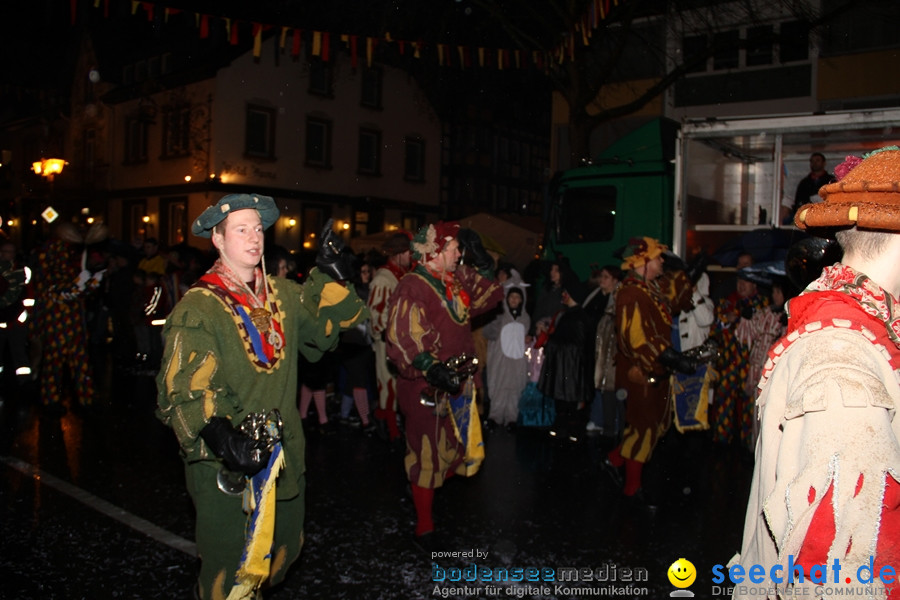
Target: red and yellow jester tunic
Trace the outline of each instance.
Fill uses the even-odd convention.
[[[433,408],[420,404],[420,394],[427,384],[423,374],[436,361],[444,361],[453,356],[464,354],[474,355],[475,349],[470,326],[471,317],[492,310],[503,298],[503,288],[496,282],[481,275],[472,267],[460,264],[453,278],[445,282],[431,274],[422,264],[401,279],[391,299],[389,324],[386,332],[388,356],[399,369],[398,394],[399,407],[406,419],[407,450],[405,465],[410,482],[424,488],[439,488],[450,473],[465,474],[464,449],[455,437],[449,417],[436,416]]]
[[[669,375],[656,358],[671,344],[671,330],[673,319],[673,309],[684,309],[685,298],[690,299],[690,284],[682,272],[671,277],[664,275],[657,281],[649,284],[633,273],[624,280],[616,298],[616,322],[618,351],[616,361],[616,386],[626,392],[626,423],[621,450],[622,457],[644,463],[648,461],[659,438],[667,430],[671,420],[669,397]]]

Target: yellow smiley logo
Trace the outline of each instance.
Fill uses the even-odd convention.
[[[693,564],[685,558],[678,558],[669,568],[667,573],[670,583],[677,588],[687,588],[693,584],[696,578],[697,573]]]

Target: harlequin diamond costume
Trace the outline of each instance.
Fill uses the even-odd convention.
[[[64,223],[56,227],[54,238],[42,245],[38,251],[34,265],[34,279],[35,303],[34,318],[31,322],[31,337],[37,341],[41,354],[40,381],[40,393],[43,406],[62,408],[64,379],[68,375],[72,382],[72,402],[87,406],[92,404],[95,391],[87,349],[88,345],[85,309],[85,296],[97,289],[105,271],[91,272],[87,267],[87,255],[85,244],[99,243],[107,238],[106,226],[98,225],[92,226],[84,237],[71,223]]]
[[[754,315],[763,311],[769,304],[768,297],[755,291],[747,295],[741,295],[736,291],[718,301],[716,308],[716,321],[713,325],[712,337],[716,340],[720,348],[716,366],[718,377],[715,387],[715,400],[712,417],[712,438],[715,443],[726,445],[736,439],[747,451],[752,451],[754,439],[753,421],[755,417],[754,394],[746,394],[747,382],[751,369],[750,355],[753,344],[751,321]],[[739,271],[738,278],[744,277],[744,272]]]
[[[335,281],[338,270],[324,267],[320,259],[303,287],[286,279],[268,276],[258,267],[252,267],[252,280],[244,281],[236,267],[215,236],[244,234],[230,229],[212,232],[230,216],[257,211],[258,256],[262,258],[262,230],[269,227],[280,214],[271,197],[252,194],[231,194],[206,210],[191,227],[194,235],[213,238],[221,257],[179,301],[164,324],[165,352],[157,382],[159,417],[175,431],[185,463],[187,485],[197,513],[196,539],[201,561],[199,584],[202,598],[252,598],[262,584],[278,584],[299,554],[303,541],[305,473],[305,439],[296,405],[298,352],[313,362],[337,345],[340,331],[366,318],[365,306],[351,289]],[[237,427],[250,415],[275,415],[280,414],[280,441],[265,448]],[[330,224],[323,233],[323,249],[332,243]],[[338,261],[339,251],[330,257]]]
[[[477,411],[464,421],[452,418],[439,406],[423,404],[422,394],[430,384],[437,387],[451,404],[458,403],[469,410],[474,409],[474,386],[470,379],[460,388],[451,384],[452,374],[448,373],[443,363],[454,356],[473,355],[475,350],[471,330],[471,317],[493,309],[504,298],[503,288],[492,279],[493,262],[472,230],[460,230],[458,223],[439,223],[422,228],[411,242],[413,257],[419,264],[401,279],[390,301],[390,317],[386,336],[388,356],[399,370],[398,395],[400,412],[404,415],[407,446],[405,465],[412,489],[417,515],[416,536],[432,533],[431,505],[435,488],[441,487],[446,479],[453,474],[470,475],[477,471],[483,456],[483,448],[471,447],[481,436]],[[455,250],[457,242],[464,251],[475,255],[477,268],[462,264],[455,267],[460,253]],[[456,242],[458,233],[464,241]],[[465,431],[467,423],[472,429]]]
[[[900,418],[896,413],[900,398],[900,301],[873,279],[848,264],[835,263],[788,304],[788,333],[772,347],[759,384],[760,435],[741,551],[732,561],[748,568],[759,563],[767,572],[779,564],[786,579],[788,564],[801,565],[808,579],[815,565],[828,565],[828,587],[836,597],[874,598],[900,597],[896,580],[885,585],[877,578],[883,567],[900,566]],[[835,170],[840,179],[819,189],[824,202],[802,206],[794,219],[798,227],[857,227],[850,235],[872,230],[894,234],[884,245],[860,251],[859,238],[848,240],[856,252],[845,257],[848,262],[865,262],[882,275],[895,272],[895,236],[900,230],[900,150],[895,147],[873,153],[861,161],[853,157]],[[746,596],[735,586],[735,598],[775,597],[774,589],[780,597],[807,595],[820,598],[822,590],[807,579],[804,585],[772,582],[767,578],[757,595]],[[874,570],[875,582],[858,581],[860,566]],[[832,577],[834,564],[842,566],[837,583]]]

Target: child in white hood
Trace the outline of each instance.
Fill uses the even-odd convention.
[[[528,366],[525,354],[526,336],[530,328],[531,320],[525,309],[527,283],[523,282],[519,273],[513,268],[509,277],[503,284],[505,291],[505,299],[502,305],[502,313],[484,327],[482,334],[488,342],[486,373],[488,394],[490,398],[489,419],[498,425],[512,428],[517,421],[519,399],[528,382]]]

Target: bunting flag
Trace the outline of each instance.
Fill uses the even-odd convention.
[[[252,52],[255,59],[259,59],[261,55],[262,34],[263,28],[259,23],[254,23],[252,27],[253,47]]]
[[[302,42],[301,37],[301,30],[295,29],[293,33],[293,38],[291,55],[295,58],[299,58],[301,51]]]
[[[587,3],[583,14],[574,20],[575,24],[555,49],[547,50],[532,50],[530,55],[518,49],[456,46],[459,69],[472,67],[474,53],[480,67],[502,69],[531,67],[546,71],[552,60],[561,65],[567,60],[574,61],[576,44],[589,45],[594,32],[609,15],[612,7],[619,7],[619,0],[592,0]],[[322,31],[314,31],[311,43],[311,54],[327,62],[331,57],[330,38],[332,34],[340,37],[349,51],[352,67],[359,66],[359,35]],[[290,25],[251,22],[253,56],[259,60],[261,53],[261,39],[264,31],[276,26],[280,31],[279,47],[284,50],[289,30],[293,32],[291,55],[296,59],[300,56],[302,47],[301,29]],[[239,45],[239,21],[228,16],[194,13],[199,39],[207,39],[210,34],[210,17],[223,22],[230,44]],[[408,45],[412,48],[412,56],[419,60],[430,46],[423,40],[411,40],[395,39],[390,32],[385,32],[383,38],[386,43],[395,47],[401,56],[406,55]],[[434,56],[439,66],[453,67],[457,61],[452,59],[452,45],[436,41],[429,56]],[[156,3],[144,0],[115,0],[131,3],[131,15],[136,16],[139,9],[143,10],[148,21],[154,21]],[[365,37],[366,64],[371,66],[379,38]],[[186,11],[182,10],[161,5],[166,25],[170,17]],[[78,16],[78,0],[70,0],[70,13],[72,24],[76,24]],[[104,17],[109,17],[109,0],[102,0]],[[100,10],[101,0],[88,0],[94,9]]]
[[[367,66],[371,68],[373,55],[374,46],[375,42],[373,38],[367,36],[366,41],[366,56]]]
[[[358,35],[341,34],[341,39],[349,50],[351,63],[351,68],[357,68],[358,64]]]
[[[109,0],[103,0],[104,12],[104,18],[109,18]],[[94,0],[94,9],[99,8],[101,0]],[[74,9],[76,0],[72,0],[73,14],[74,19]],[[73,25],[75,24],[73,19]]]

